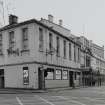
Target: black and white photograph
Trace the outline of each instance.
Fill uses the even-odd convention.
[[[105,105],[105,42],[105,0],[0,0],[0,105]]]

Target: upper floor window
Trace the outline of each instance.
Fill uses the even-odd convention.
[[[10,31],[12,32],[9,32],[9,49],[13,50],[13,49],[15,46],[15,42],[14,31]]]
[[[28,28],[23,28],[22,31],[22,46],[23,50],[27,50],[28,48]]]
[[[80,62],[80,48],[78,48],[78,62]]]
[[[49,50],[51,51],[53,47],[53,37],[52,33],[49,33]]]
[[[59,37],[56,37],[56,45],[57,43],[56,48],[57,56],[60,56],[60,41]]]
[[[76,63],[76,46],[74,44],[74,60]]]
[[[39,50],[42,51],[43,51],[43,43],[44,45],[43,40],[43,29],[39,28]]]
[[[71,61],[71,43],[69,43],[69,58]]]
[[[4,54],[3,53],[3,49],[2,38],[2,34],[0,34],[0,55]]]
[[[66,58],[66,41],[64,40],[63,44],[64,42],[64,58]]]

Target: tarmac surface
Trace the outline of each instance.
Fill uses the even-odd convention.
[[[105,86],[100,86],[102,87],[95,87],[79,88],[74,89],[68,88],[60,88],[44,90],[25,90],[11,89],[7,90],[9,89],[0,89],[0,105],[105,105]]]

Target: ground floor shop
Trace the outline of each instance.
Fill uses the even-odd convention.
[[[0,67],[0,88],[29,88],[38,89],[50,88],[63,87],[67,87],[72,86],[70,87],[76,86],[80,86],[81,80],[81,73],[78,69],[66,67],[63,67],[54,65],[50,65],[34,63],[29,63],[31,64],[17,64],[11,65]]]
[[[101,86],[104,82],[105,84],[105,75],[104,74],[100,74],[100,72],[98,71],[94,71],[90,69],[91,70],[86,70],[82,71],[82,85],[85,86]]]

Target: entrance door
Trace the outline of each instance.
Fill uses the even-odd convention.
[[[45,89],[45,81],[44,74],[44,70],[41,70],[40,66],[38,69],[38,77],[39,85],[39,89]]]
[[[69,81],[70,87],[73,87],[74,86],[73,75],[73,71],[69,71]]]
[[[0,88],[4,88],[4,69],[0,69]]]

